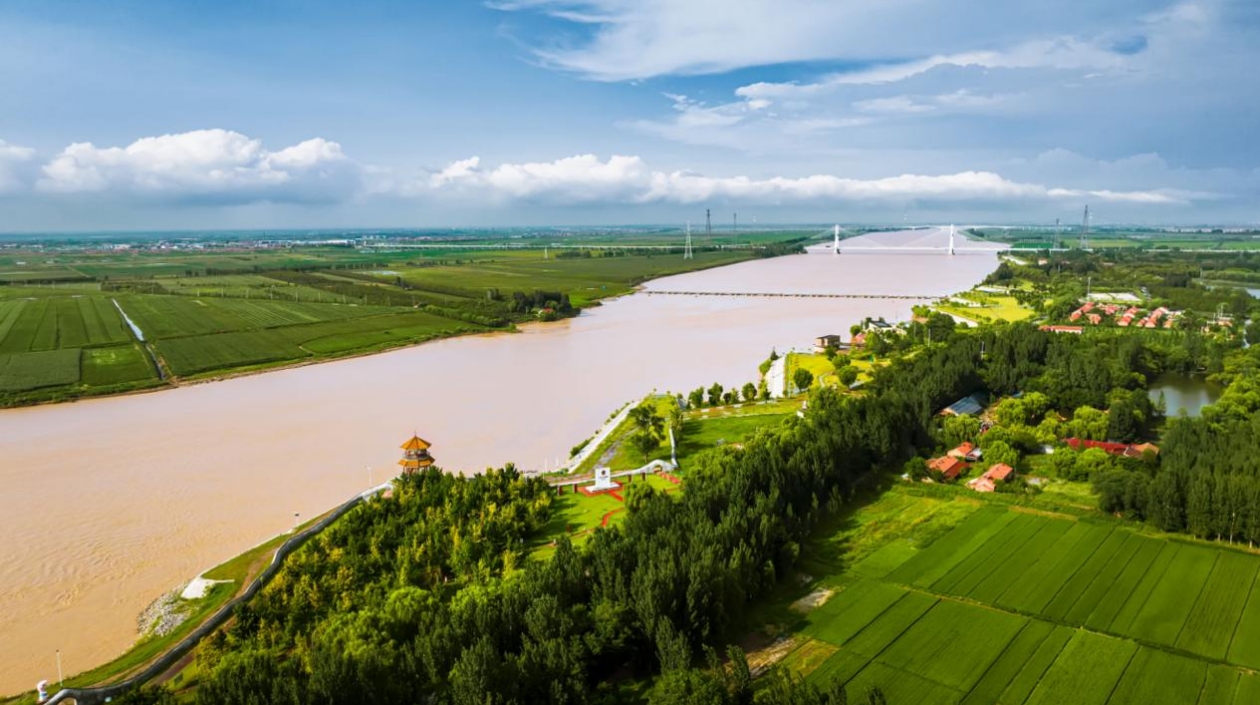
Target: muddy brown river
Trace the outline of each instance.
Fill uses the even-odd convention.
[[[614,409],[651,391],[684,391],[718,381],[727,387],[754,380],[770,349],[807,348],[818,334],[841,333],[866,316],[906,320],[913,301],[886,299],[766,298],[637,294],[614,300],[567,321],[529,326],[519,333],[455,338],[382,354],[143,394],[0,412],[0,694],[30,689],[40,678],[56,679],[56,649],[69,676],[119,655],[136,639],[136,616],[155,599],[209,568],[292,526],[294,513],[311,518],[369,486],[395,473],[398,445],[415,431],[431,442],[440,466],[468,473],[509,462],[525,468],[555,467],[573,445],[597,430]],[[824,252],[751,262],[649,282],[646,290],[941,295],[972,287],[997,265],[993,252],[834,255]],[[906,242],[896,233],[864,237],[870,244]]]

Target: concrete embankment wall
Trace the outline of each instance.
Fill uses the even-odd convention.
[[[45,705],[52,705],[66,701],[73,701],[79,705],[97,705],[147,683],[168,670],[191,651],[201,640],[215,631],[231,617],[236,606],[253,598],[280,570],[285,559],[313,536],[319,533],[371,496],[388,485],[382,486],[356,496],[338,507],[320,521],[296,534],[281,545],[275,554],[271,563],[254,579],[243,593],[227,603],[191,633],[137,674],[119,683],[90,688],[64,688],[45,701]]]

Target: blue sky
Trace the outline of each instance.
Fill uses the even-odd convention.
[[[737,210],[745,222],[838,221],[1074,222],[1087,202],[1099,223],[1260,223],[1260,44],[1260,5],[1246,0],[1013,2],[1009,0],[860,2],[853,0],[504,0],[500,2],[183,2],[2,0],[0,21],[0,231],[156,228],[416,226],[673,222]]]

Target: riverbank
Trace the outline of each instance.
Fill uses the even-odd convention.
[[[511,336],[471,335],[365,356],[141,394],[0,411],[0,478],[7,490],[0,498],[0,530],[9,547],[0,575],[0,690],[28,688],[30,674],[46,673],[50,654],[60,647],[66,672],[84,671],[125,651],[135,639],[135,616],[160,595],[227,555],[238,553],[291,526],[293,511],[313,517],[365,485],[371,465],[377,477],[398,461],[397,445],[414,432],[433,443],[438,465],[454,472],[471,472],[512,462],[524,469],[540,469],[569,456],[573,443],[603,425],[617,404],[654,388],[684,390],[718,381],[729,389],[756,379],[756,368],[770,350],[808,344],[819,333],[845,329],[865,317],[906,318],[904,301],[766,300],[707,297],[620,296],[577,318],[523,327]],[[909,255],[839,258],[804,256],[748,261],[722,269],[655,280],[649,286],[677,285],[690,290],[715,282],[759,292],[812,282],[815,288],[854,292],[868,280],[891,282],[930,270],[939,296],[970,287],[995,267],[993,257]],[[75,438],[86,463],[65,462],[65,439]],[[32,503],[31,497],[57,497],[57,502]]]

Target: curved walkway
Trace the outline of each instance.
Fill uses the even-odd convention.
[[[45,701],[43,705],[52,705],[71,699],[78,705],[97,705],[143,685],[168,670],[191,651],[201,640],[215,631],[231,617],[236,606],[254,597],[279,571],[285,559],[313,536],[321,532],[352,509],[378,493],[390,488],[392,483],[386,483],[356,495],[341,505],[315,524],[294,535],[278,548],[270,564],[253,580],[245,591],[224,605],[190,634],[152,662],[138,674],[118,683],[89,688],[63,688]]]
[[[588,458],[597,451],[599,447],[604,441],[626,418],[635,404],[632,402],[627,404],[597,432],[575,456],[562,466],[564,472],[571,472],[580,466]]]

